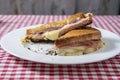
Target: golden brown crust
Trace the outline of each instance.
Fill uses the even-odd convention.
[[[67,18],[63,20],[55,22],[50,22],[46,24],[44,24],[40,26],[34,28],[28,29],[27,28],[26,34],[26,38],[33,41],[46,40],[45,36],[42,35],[45,33],[45,29],[47,29],[52,28],[50,29],[55,28],[59,28],[57,27],[61,28],[65,27],[65,25],[73,23],[80,22],[80,21],[82,22],[78,25],[76,26],[79,27],[80,26],[81,27],[89,24],[92,23],[92,13],[82,14],[84,13],[77,13],[77,14],[70,16]],[[74,27],[72,27],[70,28],[66,28],[65,30],[60,31],[60,37],[62,33],[63,35],[65,31],[65,33],[71,30],[71,28],[73,28],[74,30]],[[43,32],[43,34],[39,34],[42,32]]]
[[[41,30],[42,29],[52,27],[62,27],[68,23],[72,23],[70,22],[77,20],[75,19],[84,18],[88,16],[91,16],[93,15],[90,13],[85,14],[81,13],[77,13],[77,14],[70,16],[67,18],[63,20],[54,22],[50,22],[46,24],[44,24],[35,28],[29,29],[27,30],[26,35],[28,35],[32,33],[34,33]],[[88,15],[88,14],[89,14],[90,15]]]
[[[58,48],[65,45],[77,42],[87,41],[92,40],[97,40],[101,38],[101,32],[99,30],[92,28],[88,27],[87,29],[75,30],[73,30],[67,33],[63,36],[62,36],[58,39],[55,41],[55,46]]]
[[[74,37],[79,36],[85,35],[88,34],[86,35],[90,34],[94,34],[99,33],[100,35],[100,31],[94,28],[86,26],[85,28],[81,29],[73,30],[60,37],[59,39],[61,39],[69,37],[70,38],[71,37],[73,37],[76,36]]]

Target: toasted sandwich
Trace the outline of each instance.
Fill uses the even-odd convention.
[[[101,32],[98,30],[94,28],[90,27],[84,27],[83,29],[79,29],[70,31],[64,35],[60,37],[60,38],[55,41],[55,45],[56,53],[59,55],[64,56],[79,55],[90,53],[95,51],[103,47],[103,43],[101,39]]]
[[[26,38],[25,38],[26,40],[37,41],[46,40],[50,40],[54,41],[60,37],[61,36],[70,31],[78,28],[82,28],[82,27],[87,25],[91,23],[92,23],[92,13],[82,14],[84,13],[77,13],[77,14],[70,16],[67,18],[61,21],[46,23],[48,24],[44,24],[35,28],[29,29],[27,29],[26,34]]]

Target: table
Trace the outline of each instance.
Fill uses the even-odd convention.
[[[0,47],[0,80],[3,79],[8,80],[6,79],[23,80],[27,80],[31,79],[40,80],[44,80],[49,79],[54,80],[59,79],[63,80],[82,79],[111,79],[109,80],[116,79],[120,79],[120,54],[110,59],[104,61],[87,64],[67,65],[56,65],[40,63],[32,62],[25,60],[23,60],[9,54]],[[32,25],[39,24],[43,24],[52,21],[57,21],[65,18],[68,16],[58,15],[18,15],[0,15],[0,38],[7,33],[13,30],[27,26]],[[92,26],[102,28],[106,30],[112,31],[118,35],[120,35],[120,18],[119,14],[118,16],[102,16],[98,15],[100,16],[94,16]]]

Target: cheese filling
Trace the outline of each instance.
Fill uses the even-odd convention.
[[[49,39],[50,40],[55,40],[59,38],[59,35],[61,31],[70,27],[70,25],[68,24],[66,25],[62,28],[58,30],[51,31],[47,32],[44,34],[45,38]]]
[[[96,47],[80,46],[76,47],[64,48],[57,50],[57,54],[60,56],[76,56],[86,54],[93,52],[94,52],[99,49],[105,46],[104,45],[104,44],[101,40]]]
[[[52,40],[56,40],[59,36],[59,30],[53,30],[55,31],[46,32],[44,35],[47,39]]]

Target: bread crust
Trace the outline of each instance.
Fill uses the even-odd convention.
[[[84,13],[77,13],[77,14],[70,16],[67,18],[63,20],[55,22],[50,22],[46,24],[44,24],[35,28],[29,29],[27,29],[26,34],[26,39],[28,39],[32,41],[34,41],[47,40],[43,34],[39,34],[42,33],[40,32],[45,33],[45,29],[46,31],[47,32],[46,28],[47,29],[50,29],[51,27],[51,29],[59,27],[57,28],[59,29],[63,27],[65,27],[65,25],[73,23],[79,20],[85,19],[83,21],[83,23],[80,23],[80,27],[87,25],[91,23],[92,23],[92,15],[93,17],[92,13],[82,14]],[[69,28],[67,29],[61,30],[59,36],[60,34],[60,36],[69,31],[69,29],[72,30]]]
[[[45,28],[56,27],[62,27],[68,23],[70,23],[74,21],[78,18],[85,18],[85,15],[82,13],[79,13],[72,15],[67,18],[63,20],[54,22],[50,22],[46,24],[44,24],[35,28],[29,29],[27,29],[27,33],[26,34],[28,35],[32,33],[36,33],[36,32],[41,30]]]
[[[100,40],[101,36],[101,32],[98,30],[93,28],[87,27],[86,29],[74,30],[71,31],[62,36],[58,39],[55,41],[55,47],[59,48],[63,46],[71,44],[77,42],[82,42],[92,40]]]

